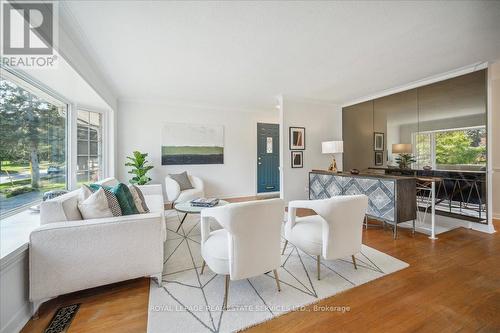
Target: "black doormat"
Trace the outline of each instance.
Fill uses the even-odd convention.
[[[59,308],[55,314],[47,327],[43,333],[62,333],[66,332],[75,316],[81,304],[73,304]]]

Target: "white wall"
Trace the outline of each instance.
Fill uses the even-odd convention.
[[[230,197],[248,196],[256,194],[257,126],[258,122],[278,123],[279,112],[270,106],[270,111],[254,112],[246,112],[234,110],[222,110],[185,106],[177,106],[166,104],[127,100],[120,100],[117,123],[117,177],[122,181],[127,181],[130,177],[124,164],[126,156],[131,154],[135,150],[149,153],[148,158],[154,167],[151,173],[152,182],[164,184],[164,177],[170,173],[179,173],[184,171],[201,177],[205,183],[207,196]],[[224,125],[224,164],[216,165],[185,165],[161,166],[161,139],[162,125],[167,122]]]
[[[57,49],[59,53],[78,73],[113,110],[116,110],[117,104],[117,94],[103,73],[99,72],[98,67],[88,52],[91,47],[83,43],[87,40],[78,31],[74,29],[74,19],[67,9],[63,2],[58,2],[59,8],[59,39],[57,45]]]
[[[490,108],[490,118],[487,120],[490,127],[489,134],[488,150],[491,155],[489,157],[490,164],[489,165],[489,170],[492,180],[491,182],[492,186],[492,206],[493,218],[500,219],[500,61],[497,62],[489,66],[488,70],[489,82]]]
[[[283,159],[282,174],[283,181],[282,188],[282,198],[287,202],[291,200],[304,199],[308,199],[309,172],[313,169],[321,169],[326,170],[331,162],[331,155],[325,155],[321,153],[321,141],[341,140],[342,136],[342,111],[340,106],[293,99],[285,97],[283,97],[282,110],[283,135],[282,146]],[[305,142],[306,148],[303,152],[304,164],[304,168],[291,168],[291,151],[289,148],[289,127],[305,127]],[[338,169],[342,170],[342,157],[341,154],[336,157]]]
[[[13,254],[9,256],[8,260],[4,257],[0,266],[0,333],[4,333],[19,332],[29,319],[31,317],[30,306],[28,299],[29,290],[28,285],[29,280],[28,267],[28,251],[27,246],[21,248]]]

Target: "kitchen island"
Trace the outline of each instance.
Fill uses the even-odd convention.
[[[354,174],[341,172],[332,172],[321,170],[312,170],[309,174],[309,199],[323,199],[341,195],[345,195],[364,194],[368,196],[368,208],[366,214],[368,217],[382,221],[393,225],[394,235],[395,239],[397,236],[397,224],[409,221],[415,221],[416,217],[416,178],[412,177],[382,174],[369,173],[356,175]]]

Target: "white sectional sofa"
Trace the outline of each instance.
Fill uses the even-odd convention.
[[[80,190],[76,190],[41,204],[41,226],[31,233],[29,251],[30,298],[34,314],[41,304],[51,298],[64,294],[130,279],[150,276],[156,278],[160,286],[163,267],[163,244],[166,239],[166,229],[164,217],[164,203],[161,185],[138,186],[143,193],[150,213],[89,220],[83,220],[77,207]],[[99,183],[112,186],[118,183],[116,179],[108,178]]]

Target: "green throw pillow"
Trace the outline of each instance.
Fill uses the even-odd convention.
[[[120,207],[122,211],[122,215],[127,215],[140,214],[136,207],[133,197],[127,185],[121,183],[113,187],[109,186],[104,186],[97,184],[90,184],[89,187],[94,190],[98,190],[101,187],[108,190],[113,193],[116,197],[118,201]]]

